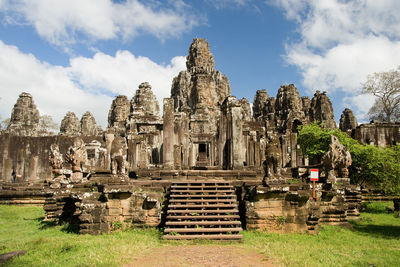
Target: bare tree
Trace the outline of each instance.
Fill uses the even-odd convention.
[[[11,119],[9,118],[1,119],[0,117],[0,129],[7,129],[7,128],[10,123]]]
[[[369,117],[374,120],[385,122],[391,122],[400,120],[400,66],[395,70],[391,70],[387,72],[381,72],[368,75],[366,82],[362,84],[363,88],[363,93],[370,94],[374,95],[376,97],[374,105],[371,108],[368,113]]]
[[[58,124],[54,122],[52,117],[49,115],[41,115],[39,121],[40,127],[44,130],[50,132],[58,130],[59,126]]]

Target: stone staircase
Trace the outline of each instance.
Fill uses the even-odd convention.
[[[229,240],[241,240],[242,236],[240,233],[242,229],[239,219],[239,211],[233,186],[227,181],[219,181],[202,180],[194,181],[176,182],[172,183],[171,187],[164,234],[164,239],[171,240],[198,239]]]

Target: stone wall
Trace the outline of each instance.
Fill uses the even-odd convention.
[[[19,136],[4,133],[0,135],[0,182],[17,182],[39,183],[51,179],[52,175],[51,174],[52,169],[49,163],[49,156],[50,146],[53,144],[58,144],[61,153],[65,154],[70,146],[72,146],[74,142],[74,137],[64,136],[41,136],[37,137]],[[92,141],[96,141],[104,146],[104,142],[102,136],[82,136],[82,138],[86,144],[94,143]],[[88,163],[88,169],[95,168],[105,169],[107,166],[91,166]],[[64,163],[66,168],[70,168],[70,164]],[[93,149],[89,151],[95,153],[95,146]],[[96,157],[94,153],[93,158]]]
[[[395,145],[396,143],[400,143],[400,123],[375,123],[373,122],[369,124],[362,124],[357,127],[353,132],[352,137],[359,141],[363,144],[368,144],[375,145],[383,147],[390,145]]]
[[[60,223],[67,222],[76,227],[80,234],[99,234],[121,229],[132,226],[142,226],[157,227],[161,222],[161,218],[165,200],[166,184],[158,182],[144,181],[138,183],[122,181],[118,178],[95,176],[89,182],[72,184],[56,189],[48,189],[48,194],[44,208],[46,212],[44,221]]]
[[[347,183],[341,184],[317,183],[316,190],[317,200],[312,199],[312,185],[308,183],[286,184],[272,185],[268,187],[255,186],[249,189],[245,196],[246,215],[246,225],[247,229],[252,229],[281,232],[307,232],[312,233],[316,231],[321,224],[340,225],[346,224],[349,219],[357,219],[359,216],[359,209],[361,202],[361,190],[355,186],[351,186],[348,179],[341,179]]]

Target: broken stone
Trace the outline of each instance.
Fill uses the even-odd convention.
[[[347,178],[349,174],[348,167],[350,167],[352,160],[351,155],[347,148],[339,142],[339,139],[332,134],[328,152],[322,157],[322,162],[325,173],[328,179],[328,181],[335,182],[337,177],[343,178]]]

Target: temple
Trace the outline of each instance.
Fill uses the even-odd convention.
[[[103,132],[89,111],[80,119],[71,111],[62,120],[59,134],[49,134],[39,123],[39,112],[30,93],[21,93],[12,111],[10,125],[0,133],[0,203],[20,203],[43,204],[46,211],[46,220],[71,223],[79,226],[79,232],[96,234],[113,230],[114,223],[166,226],[166,239],[177,239],[206,237],[212,239],[240,239],[241,228],[313,232],[319,223],[345,223],[349,217],[358,217],[358,205],[361,198],[359,190],[349,184],[347,168],[351,163],[348,152],[333,139],[330,154],[323,158],[331,168],[320,167],[325,180],[318,184],[318,199],[310,200],[311,187],[304,175],[311,163],[301,152],[297,142],[298,126],[320,121],[330,128],[337,128],[332,105],[326,92],[316,91],[313,97],[301,96],[293,84],[280,86],[276,97],[270,97],[265,89],[256,91],[252,107],[246,98],[238,99],[232,95],[228,78],[215,68],[214,58],[205,39],[196,38],[190,46],[186,62],[187,69],[173,79],[170,98],[163,99],[163,115],[149,82],[142,82],[131,99],[121,94],[113,99],[108,115],[108,127]],[[399,125],[382,126],[359,126],[351,110],[346,109],[340,120],[340,128],[364,142],[386,145],[390,142],[399,142]],[[204,227],[193,228],[199,220]],[[182,235],[167,235],[178,232]]]

